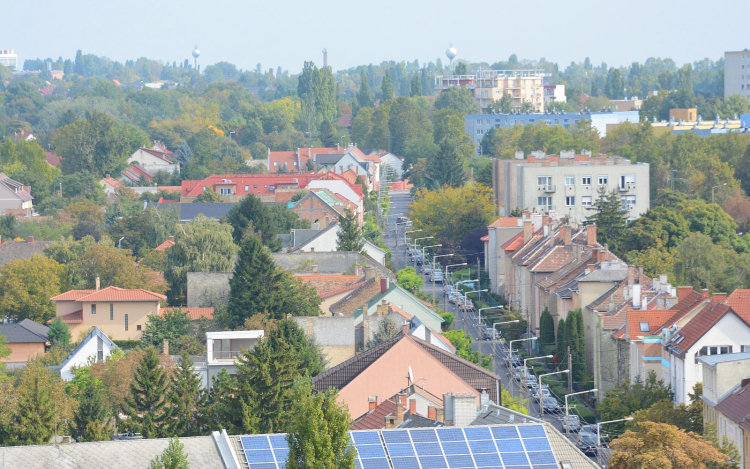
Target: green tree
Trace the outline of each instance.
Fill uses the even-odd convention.
[[[370,145],[370,136],[373,124],[373,117],[375,110],[370,107],[368,108],[360,108],[352,122],[351,136],[351,140],[361,148],[365,148]]]
[[[324,120],[321,124],[319,128],[319,133],[321,142],[324,147],[335,147],[338,141],[336,135],[336,130],[333,124],[328,120]]]
[[[174,435],[185,436],[199,435],[200,431],[198,420],[201,394],[201,384],[200,379],[196,374],[193,360],[187,352],[183,352],[171,378],[171,389],[169,401],[169,409],[172,419],[170,433]]]
[[[730,292],[739,287],[744,286],[746,281],[741,275],[747,267],[747,261],[745,256],[738,256],[734,250],[715,244],[709,236],[699,233],[693,233],[674,249],[674,274],[680,285],[691,285],[695,288],[707,288],[713,291],[723,291]]]
[[[419,75],[415,74],[411,80],[410,91],[410,96],[415,97],[422,96],[422,83]]]
[[[390,138],[390,150],[398,154],[403,154],[410,144],[423,135],[427,135],[432,133],[432,126],[427,112],[424,98],[411,98],[403,96],[394,100],[390,106],[388,126]]]
[[[568,343],[566,335],[567,326],[564,318],[560,318],[558,322],[557,334],[556,351],[558,361],[563,360],[567,355],[567,351]]]
[[[281,247],[280,242],[275,235],[282,233],[282,229],[277,214],[263,204],[259,198],[251,194],[243,198],[241,202],[233,207],[227,216],[227,220],[233,228],[233,235],[235,242],[239,244],[245,234],[249,230],[256,232],[262,241],[263,244],[273,251],[278,251]],[[281,208],[289,212],[285,207]]]
[[[386,69],[381,88],[382,102],[386,102],[395,99],[395,93],[394,88],[392,83],[390,69]]]
[[[28,142],[22,139],[17,143],[8,140],[0,145],[0,170],[11,178],[30,186],[34,200],[35,205],[41,204],[52,194],[51,187],[60,170],[46,163],[44,149],[35,141]]]
[[[607,193],[605,187],[601,186],[598,192],[598,196],[590,210],[594,212],[588,219],[589,222],[595,224],[597,228],[597,241],[602,245],[607,244],[610,250],[616,253],[619,252],[620,245],[627,229],[627,214],[623,212],[621,202],[619,197],[615,191]]]
[[[298,380],[293,389],[295,414],[305,417],[293,420],[287,439],[290,450],[287,465],[291,469],[351,469],[355,467],[356,450],[350,442],[348,431],[352,423],[347,407],[339,403],[338,392],[333,388],[325,392],[315,393],[309,380]]]
[[[585,340],[583,322],[583,318],[581,309],[569,311],[565,324],[566,328],[565,337],[567,344],[570,348],[570,352],[572,359],[573,370],[572,371],[573,379],[577,382],[581,382],[585,380],[586,372],[585,345]]]
[[[179,438],[175,437],[170,439],[167,447],[161,455],[153,459],[149,465],[149,469],[189,469],[190,467],[187,457],[187,453],[185,453],[183,444],[179,442]]]
[[[437,153],[428,167],[425,176],[425,186],[430,189],[437,190],[445,186],[456,188],[463,186],[467,179],[467,175],[464,165],[464,159],[460,152],[459,147],[455,142],[446,139],[441,142]]]
[[[164,311],[159,315],[148,315],[146,326],[142,334],[141,341],[148,346],[161,347],[164,340],[168,340],[172,350],[180,350],[181,341],[182,337],[192,332],[191,321],[187,314],[179,308]]]
[[[356,214],[350,210],[348,208],[343,217],[338,218],[340,227],[337,237],[337,251],[343,251],[362,252],[364,247],[365,241],[357,221]]]
[[[598,406],[598,410],[602,420],[612,420],[630,416],[638,410],[645,409],[658,402],[673,400],[673,394],[669,386],[661,380],[657,380],[655,372],[649,372],[645,381],[638,381],[634,382],[626,381],[614,388],[607,391]],[[625,425],[614,423],[610,428],[613,433],[621,431]]]
[[[357,104],[360,109],[365,108],[372,107],[373,101],[367,77],[363,67],[360,72],[360,88],[357,95]]]
[[[224,198],[218,193],[214,191],[211,187],[207,187],[204,191],[199,194],[194,201],[196,203],[220,203],[225,202]]]
[[[53,260],[41,255],[36,255],[29,259],[16,259],[9,262],[0,267],[0,297],[2,301],[2,313],[9,315],[14,321],[20,321],[27,318],[37,322],[43,323],[55,316],[55,307],[50,300],[51,297],[60,294],[64,285],[65,267]]]
[[[413,202],[410,207],[409,216],[414,225],[414,229],[423,229],[422,236],[433,236],[437,239],[445,239],[451,242],[460,243],[469,232],[477,228],[485,227],[489,224],[494,212],[494,204],[492,200],[492,192],[490,188],[476,184],[456,188],[444,187],[435,191],[419,190],[416,194]]]
[[[539,335],[540,341],[540,345],[543,347],[551,346],[555,346],[554,320],[547,307],[541,312],[540,321],[540,331]]]
[[[149,347],[141,358],[135,371],[130,388],[130,395],[126,400],[126,413],[128,417],[127,425],[134,431],[140,432],[144,438],[153,438],[166,436],[169,422],[168,393],[168,377],[159,360],[159,356],[155,348]]]
[[[471,90],[461,87],[450,87],[446,90],[440,93],[436,99],[434,107],[438,110],[448,108],[454,109],[463,115],[479,113],[479,108],[474,99]]]
[[[389,317],[383,317],[376,330],[372,338],[367,341],[367,348],[372,348],[392,338],[402,330],[395,321]]]
[[[398,284],[409,291],[413,292],[418,289],[422,286],[424,282],[423,278],[419,275],[413,267],[407,267],[400,270],[396,273],[396,277]]]
[[[235,408],[237,393],[237,379],[231,376],[223,367],[218,374],[212,378],[211,388],[208,392],[204,392],[200,404],[200,421],[201,427],[211,430],[217,430],[226,429],[229,433],[234,434],[243,432],[241,414],[237,413]]]
[[[237,249],[232,237],[232,226],[226,223],[222,223],[200,215],[182,227],[175,237],[175,244],[167,252],[167,266],[164,276],[170,287],[168,295],[172,304],[184,304],[186,293],[188,272],[225,272],[231,270]]]
[[[64,347],[70,345],[71,335],[68,325],[64,323],[60,317],[57,317],[50,323],[48,332],[48,336],[53,344],[58,344]]]
[[[108,423],[110,419],[110,410],[107,404],[106,390],[101,381],[90,376],[81,385],[77,398],[80,403],[71,423],[70,428],[72,436],[79,442],[104,441],[109,439],[109,432]],[[76,378],[83,373],[77,372]]]

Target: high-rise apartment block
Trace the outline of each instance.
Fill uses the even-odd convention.
[[[729,51],[725,52],[724,61],[724,98],[728,97],[734,94],[738,94],[750,100],[750,50],[746,49],[741,51]]]

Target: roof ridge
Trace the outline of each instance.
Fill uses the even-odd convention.
[[[482,367],[459,356],[454,354],[451,354],[443,349],[412,335],[409,335],[409,337],[425,348],[431,349],[440,354],[455,360],[462,364],[466,365],[472,368],[476,371],[480,372],[494,379],[500,380],[500,377],[493,372]]]

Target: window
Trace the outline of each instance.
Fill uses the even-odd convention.
[[[547,186],[552,185],[552,177],[550,176],[540,176],[538,177],[537,178],[539,187],[540,186]]]
[[[110,309],[109,307],[110,313],[110,320],[113,320],[114,313],[113,310],[113,304],[110,304]]]
[[[575,185],[575,176],[565,176],[565,184],[566,186],[570,186]]]
[[[274,166],[278,167],[279,166],[279,162],[277,160],[275,163],[274,161]]]
[[[729,346],[706,346],[701,348],[697,355],[699,356],[714,355],[726,354],[731,353],[733,347]]]
[[[91,314],[96,314],[96,304],[93,304],[92,302],[91,307]]]
[[[220,188],[219,191],[222,196],[226,195],[230,195],[231,193],[231,189],[229,188]]]
[[[128,314],[125,314],[124,317],[124,323],[125,331],[128,331],[129,325],[129,319]]]
[[[249,185],[245,185],[245,189],[244,187],[245,192],[248,192],[249,190]]]
[[[591,206],[592,204],[592,196],[583,196],[581,200],[582,206]]]
[[[621,175],[620,178],[620,187],[623,189],[630,189],[635,187],[636,177],[633,173],[628,175]]]
[[[252,186],[257,189],[257,188],[258,187],[256,183],[255,185]]]
[[[137,326],[137,330],[140,331],[142,329],[142,325],[138,324]]]
[[[543,209],[547,210],[551,210],[552,204],[552,197],[547,196],[545,197],[538,197],[538,201],[537,206]]]
[[[565,202],[566,206],[570,207],[571,206],[575,206],[575,197],[573,196],[566,196],[565,198]]]
[[[588,175],[584,175],[583,177],[582,175],[582,185],[590,186],[591,184],[592,176]]]
[[[640,322],[639,324],[639,328],[640,332],[648,332],[650,331],[649,324],[648,322]]]
[[[745,345],[741,346],[741,351],[744,352],[750,352],[750,345]]]
[[[608,176],[606,175],[599,175],[598,178],[598,185],[607,185],[608,183]]]
[[[636,196],[634,195],[626,195],[621,197],[621,209],[624,211],[631,209],[636,203]]]
[[[101,337],[97,335],[97,361],[100,361],[104,359],[104,352],[103,341]]]

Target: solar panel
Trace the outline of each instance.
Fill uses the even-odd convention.
[[[356,449],[355,468],[361,469],[557,469],[557,461],[551,449],[544,425],[502,425],[498,426],[482,427],[362,431],[349,432],[350,442]],[[284,469],[289,455],[288,443],[284,434],[252,435],[239,437],[244,467],[251,469]]]

